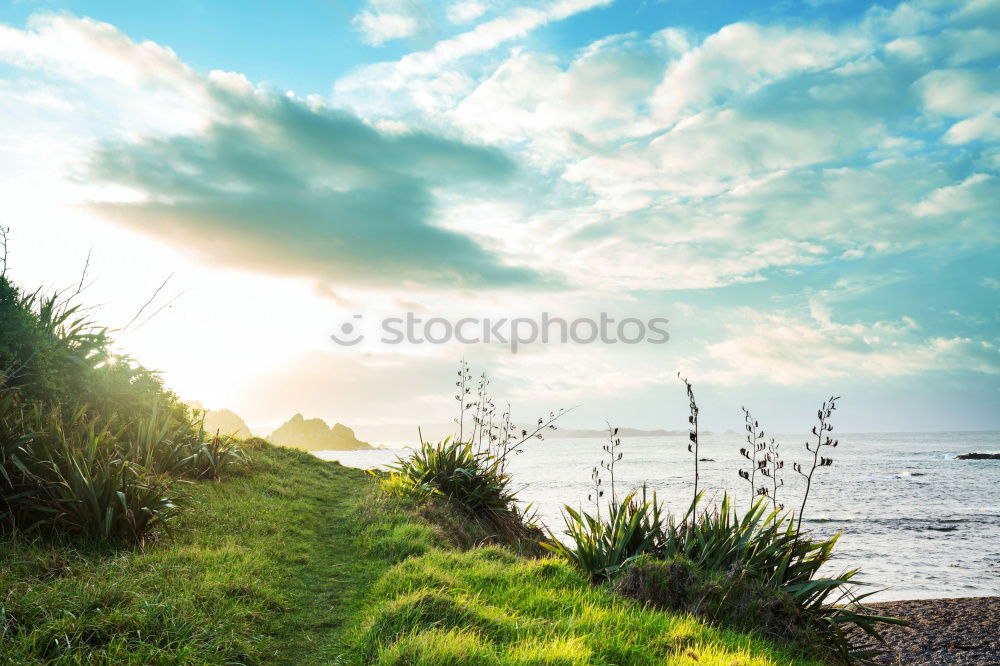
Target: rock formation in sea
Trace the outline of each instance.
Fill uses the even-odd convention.
[[[1000,460],[1000,453],[992,454],[994,453],[969,453],[956,456],[956,459],[961,460]]]
[[[221,409],[217,410],[210,410],[206,412],[204,425],[206,432],[213,433],[218,432],[225,435],[235,435],[242,438],[248,438],[252,436],[252,433],[243,419],[233,411],[226,409]]]
[[[272,433],[267,439],[274,444],[298,448],[310,451],[323,450],[365,450],[372,449],[371,445],[366,442],[358,440],[353,430],[345,425],[337,423],[331,428],[320,418],[305,419],[302,414],[297,414]]]
[[[234,435],[241,438],[248,438],[254,436],[243,419],[236,413],[228,409],[206,409],[201,403],[193,401],[189,404],[192,409],[204,413],[205,418],[204,423],[205,431],[213,434],[217,432],[223,435]]]

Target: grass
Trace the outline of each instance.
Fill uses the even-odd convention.
[[[329,660],[344,648],[337,642],[341,627],[388,564],[378,553],[359,557],[358,529],[348,529],[370,482],[363,472],[319,461],[305,453],[268,446],[254,453],[254,470],[217,483],[189,484],[184,501],[188,509],[174,524],[172,536],[141,551],[121,551],[37,542],[30,544],[15,538],[0,539],[0,664],[66,663],[131,664],[164,663],[199,664],[306,663]]]
[[[140,550],[121,550],[0,537],[0,664],[324,664],[641,664],[645,663],[780,664],[812,662],[759,638],[714,628],[689,616],[658,611],[614,595],[607,586],[595,586],[573,568],[553,559],[522,558],[495,546],[459,551],[452,544],[468,545],[471,534],[461,534],[460,521],[437,520],[435,528],[395,503],[372,497],[372,481],[364,472],[321,461],[299,451],[267,446],[252,452],[253,470],[239,471],[219,483],[184,484],[186,511],[175,521],[171,535]]]
[[[608,586],[594,586],[572,566],[553,558],[521,558],[500,547],[490,546],[467,551],[435,550],[397,565],[371,590],[374,602],[366,611],[361,625],[356,628],[355,648],[346,663],[418,664],[722,664],[731,665],[811,663],[800,655],[780,649],[762,639],[713,627],[688,615],[667,613],[644,607],[614,595]]]

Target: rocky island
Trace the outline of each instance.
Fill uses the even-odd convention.
[[[305,419],[302,414],[297,414],[272,433],[267,440],[275,444],[303,449],[307,451],[330,450],[368,450],[373,448],[369,443],[359,440],[352,429],[340,423],[336,423],[331,427],[320,418]]]

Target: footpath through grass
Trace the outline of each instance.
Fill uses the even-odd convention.
[[[269,447],[253,452],[253,471],[216,483],[191,484],[188,491],[189,508],[173,527],[173,535],[141,552],[92,550],[0,539],[0,664],[64,663],[145,664],[154,663],[276,663],[303,664],[327,662],[344,649],[338,642],[345,620],[351,617],[368,589],[389,564],[384,559],[360,556],[352,516],[370,483],[362,471],[322,462],[299,451]]]
[[[7,538],[0,539],[0,664],[548,664],[809,664],[794,653],[747,635],[713,628],[693,618],[642,608],[588,583],[580,574],[558,560],[527,560],[493,547],[462,552],[446,547],[447,535],[413,518],[397,506],[372,500],[370,483],[364,472],[321,461],[298,451],[268,447],[253,452],[253,471],[219,482],[190,485],[188,509],[174,527],[174,535],[140,552],[87,549]]]

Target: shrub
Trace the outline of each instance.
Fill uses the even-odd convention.
[[[566,532],[573,546],[568,546],[550,533],[550,540],[542,544],[544,548],[572,562],[594,580],[611,578],[639,556],[656,548],[659,540],[661,519],[659,506],[655,501],[646,501],[644,491],[641,498],[633,491],[621,502],[614,501],[610,503],[607,512],[607,520],[566,506],[563,510]]]
[[[178,506],[171,496],[169,478],[155,475],[123,454],[113,433],[81,407],[65,415],[59,405],[24,404],[13,394],[6,394],[0,401],[0,440],[17,444],[5,447],[2,495],[4,512],[0,519],[28,532],[60,532],[74,534],[98,541],[142,543],[154,528],[167,522],[177,514]]]
[[[809,642],[802,612],[786,593],[754,580],[741,569],[725,571],[707,571],[681,556],[665,559],[646,556],[636,560],[615,583],[614,588],[620,594],[665,610],[684,612],[711,620],[721,626],[755,630],[772,639],[788,639],[802,644]]]
[[[40,292],[24,293],[4,276],[0,275],[0,343],[0,389],[19,388],[28,399],[64,401],[77,398],[89,383],[90,374],[107,359],[110,341],[107,330],[91,322],[79,305],[74,305],[54,294],[45,298]]]
[[[196,439],[193,448],[193,452],[182,469],[182,473],[194,479],[208,479],[216,481],[233,468],[241,467],[249,464],[249,459],[234,438],[217,434],[208,438],[200,437]]]
[[[160,377],[126,357],[111,355],[108,329],[97,326],[72,299],[22,292],[0,273],[0,424],[0,528],[34,532],[66,533],[104,542],[142,544],[159,525],[166,525],[179,511],[171,486],[178,479],[215,479],[249,461],[236,441],[225,437],[207,437],[201,424],[174,394],[164,389]]]
[[[861,605],[861,601],[872,593],[854,594],[852,587],[865,584],[856,580],[857,568],[832,577],[819,576],[819,571],[829,561],[839,536],[817,541],[799,536],[795,518],[778,510],[767,511],[767,498],[760,498],[741,518],[726,495],[721,505],[718,509],[704,512],[691,521],[667,524],[659,556],[669,563],[680,558],[708,576],[724,576],[730,582],[735,597],[722,608],[716,607],[710,614],[727,620],[740,614],[747,603],[739,602],[740,595],[766,592],[765,597],[794,605],[795,613],[782,615],[796,618],[796,631],[806,631],[820,644],[847,660],[867,657],[867,652],[856,650],[845,635],[845,628],[852,625],[880,640],[877,623],[903,623],[899,620],[870,614]],[[769,629],[773,620],[766,613],[758,624]]]
[[[497,459],[485,452],[477,452],[472,444],[447,439],[439,444],[425,443],[408,458],[399,457],[389,468],[388,476],[378,476],[381,489],[388,495],[423,504],[435,496],[464,512],[470,518],[495,530],[502,541],[513,542],[536,536],[530,516],[518,506],[516,492],[511,489],[511,476],[503,471]]]

